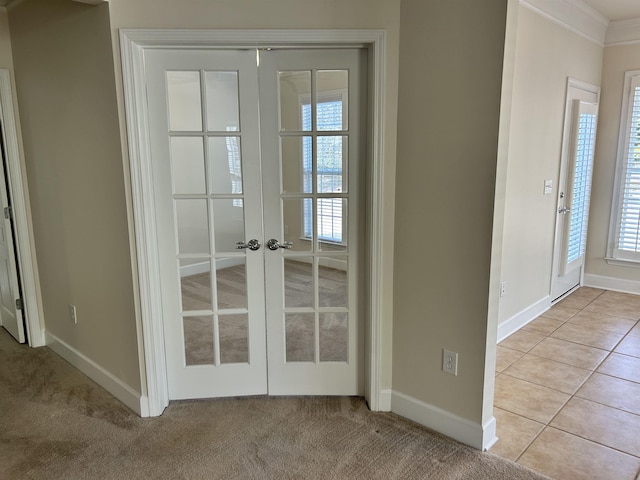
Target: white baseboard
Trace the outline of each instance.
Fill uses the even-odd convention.
[[[586,286],[621,292],[625,293],[640,294],[640,281],[627,280],[623,279],[592,274],[584,274],[584,285]]]
[[[487,450],[497,441],[495,417],[493,417],[483,425],[458,416],[452,413],[399,392],[393,390],[391,401],[391,411],[416,422],[479,450]]]
[[[66,343],[49,332],[45,330],[46,345],[63,358],[102,387],[128,407],[142,417],[148,416],[147,399],[102,367]]]
[[[389,390],[381,390],[379,394],[379,400],[378,411],[383,412],[390,412],[392,404],[392,390],[388,389]]]
[[[204,262],[181,266],[180,269],[180,276],[183,277],[210,272],[210,263],[208,262]],[[244,257],[233,257],[231,258],[216,259],[216,270],[219,270],[235,266],[244,264]]]
[[[526,308],[498,325],[498,330],[497,339],[498,343],[510,335],[548,310],[551,306],[551,300],[550,296],[547,296]]]

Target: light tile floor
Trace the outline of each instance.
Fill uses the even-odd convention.
[[[519,463],[558,480],[590,479],[605,480],[640,480],[640,296],[583,287],[574,292],[542,315],[501,342],[497,348],[494,412],[497,422],[498,441],[491,452]]]

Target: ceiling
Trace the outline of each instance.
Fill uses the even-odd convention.
[[[611,21],[631,19],[636,18],[640,18],[640,0],[584,0],[582,1]],[[16,0],[0,0],[0,6],[6,6]],[[78,0],[85,3],[100,3],[93,0]]]
[[[611,21],[632,19],[635,18],[640,18],[640,0],[582,0],[588,5],[599,12],[605,17]]]

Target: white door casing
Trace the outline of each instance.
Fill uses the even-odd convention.
[[[139,330],[142,336],[141,361],[146,380],[141,401],[144,415],[160,415],[168,403],[168,396],[163,331],[157,320],[161,315],[160,289],[158,267],[157,235],[153,215],[153,187],[150,174],[150,151],[148,129],[149,122],[145,94],[144,53],[155,48],[179,47],[214,48],[235,48],[278,45],[295,47],[301,45],[331,47],[340,46],[367,47],[370,59],[369,100],[370,129],[368,138],[367,215],[366,255],[368,274],[365,297],[367,302],[365,369],[366,397],[372,410],[388,409],[388,397],[381,384],[382,364],[382,316],[385,306],[381,272],[387,256],[383,248],[383,206],[385,202],[383,187],[384,152],[384,86],[385,36],[383,31],[353,30],[197,30],[121,30],[120,35],[128,130],[132,196],[137,240],[135,244],[139,276],[141,323]]]
[[[584,263],[584,251],[591,180],[591,171],[599,95],[599,87],[569,78],[567,86],[564,129],[558,187],[557,192],[556,223],[550,297],[553,301],[562,296],[580,284],[582,280]],[[574,197],[575,180],[583,182],[581,190],[585,194]],[[589,131],[581,131],[589,127]]]

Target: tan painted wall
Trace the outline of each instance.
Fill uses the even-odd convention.
[[[549,295],[554,242],[555,218],[566,92],[567,77],[595,84],[600,84],[602,48],[522,6],[519,11],[516,47],[516,54],[507,183],[502,265],[502,280],[507,281],[507,294],[500,300],[499,319],[503,322]],[[543,195],[544,179],[553,179],[553,195]]]
[[[507,6],[507,0],[460,0],[453,2],[430,0],[403,0],[401,11],[400,73],[398,135],[394,312],[393,389],[475,422],[482,422],[490,272],[502,72]],[[459,372],[457,378],[441,372],[442,348],[459,352]]]
[[[604,54],[600,110],[594,167],[587,254],[586,273],[634,281],[640,281],[640,268],[610,265],[604,260],[606,253],[610,214],[611,210],[618,145],[623,85],[625,71],[640,69],[640,45],[605,47]]]
[[[6,7],[0,7],[0,68],[6,68],[12,70],[13,68],[12,54],[10,40],[9,27],[7,11]]]
[[[393,202],[395,187],[396,128],[399,21],[399,0],[296,0],[236,0],[232,2],[225,0],[190,1],[160,0],[111,0],[109,4],[112,30],[114,37],[114,50],[122,136],[126,133],[118,38],[118,28],[160,28],[261,29],[277,28],[324,29],[382,29],[386,30],[387,50],[387,60],[385,74],[386,87],[384,152],[387,166],[384,177],[384,186],[386,202],[383,214],[385,233],[383,249],[388,252],[393,252]],[[391,364],[393,256],[388,254],[382,272],[385,293],[383,317],[383,379],[382,388],[391,388]],[[124,156],[127,147],[123,144]],[[125,159],[125,169],[129,163]]]
[[[115,89],[108,6],[93,7],[66,0],[24,0],[9,7],[9,19],[29,185],[35,238],[47,330],[136,390],[140,391],[140,376],[121,149]],[[77,306],[78,326],[70,321],[67,306],[71,303]]]

